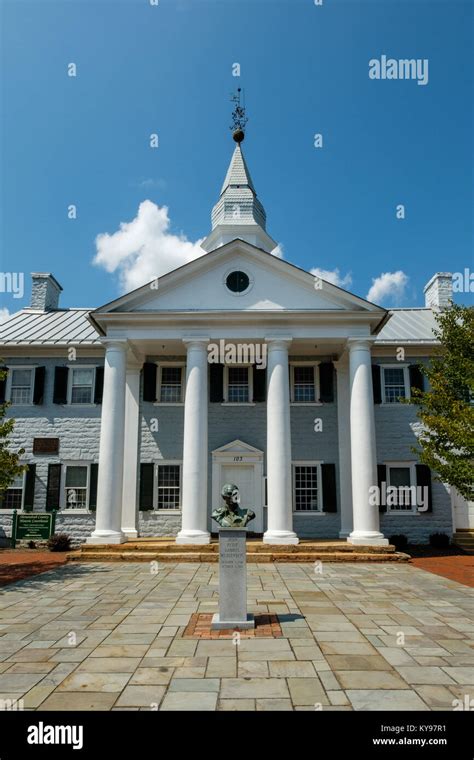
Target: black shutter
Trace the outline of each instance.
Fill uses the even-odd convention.
[[[376,364],[372,364],[372,377],[373,389],[374,403],[379,405],[382,401],[381,382],[381,367]]]
[[[157,367],[155,363],[146,362],[143,366],[143,401],[154,402],[156,401],[156,389]]]
[[[319,366],[320,394],[319,400],[322,402],[334,402],[334,367],[332,361],[327,363],[321,363]]]
[[[89,509],[95,511],[97,504],[97,494],[98,472],[98,464],[93,462],[90,466],[90,473],[89,496]]]
[[[6,367],[2,366],[0,366],[0,370],[5,372],[5,377],[1,379],[0,380],[0,403],[4,403],[6,399],[6,384],[8,371]]]
[[[36,468],[36,464],[29,464],[25,479],[25,491],[24,498],[23,507],[25,511],[33,511],[35,488]]]
[[[223,380],[224,365],[216,363],[210,363],[210,402],[222,403],[224,399],[223,392],[224,387]],[[262,373],[262,370],[258,371]]]
[[[416,472],[417,486],[422,487],[428,487],[428,507],[427,512],[433,512],[432,495],[431,470],[427,465],[423,464],[416,464]]]
[[[103,396],[104,372],[104,366],[96,366],[95,377],[94,402],[96,404],[101,404]]]
[[[387,474],[387,469],[386,465],[380,464],[377,467],[377,477],[378,483],[377,483],[379,491],[379,512],[386,512],[387,509],[386,504],[382,504],[382,484],[384,481],[387,486],[387,480],[386,482]]]
[[[36,368],[34,378],[33,404],[38,405],[43,404],[44,398],[45,374],[45,367],[41,366]]]
[[[335,464],[321,464],[322,480],[322,489],[323,511],[328,512],[337,512],[337,500],[336,477],[336,469]]]
[[[58,366],[55,369],[54,384],[53,399],[53,403],[58,404],[67,404],[68,373],[69,371],[68,367]]]
[[[60,493],[61,471],[61,464],[49,464],[48,469],[47,489],[46,500],[46,511],[58,510],[60,505]]]
[[[266,368],[260,368],[259,369],[257,365],[253,365],[253,402],[265,402],[266,398]]]
[[[409,365],[409,372],[410,388],[415,388],[421,391],[425,390],[424,389],[424,377],[422,371],[418,365]]]
[[[139,510],[153,510],[153,496],[154,474],[154,463],[141,463],[140,468],[139,503]]]

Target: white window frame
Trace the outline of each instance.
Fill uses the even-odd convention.
[[[290,403],[295,406],[318,406],[322,405],[320,398],[320,388],[319,367],[320,361],[290,361]],[[295,401],[295,389],[294,368],[301,366],[313,366],[314,376],[315,400],[309,402]]]
[[[381,369],[381,394],[382,396],[381,405],[391,407],[399,405],[404,402],[400,401],[390,402],[386,402],[385,385],[385,369],[403,369],[404,377],[405,399],[411,398],[409,372],[409,364],[393,363],[390,364],[383,364],[379,365]]]
[[[21,507],[16,512],[24,512],[24,504],[26,484],[26,470],[21,474],[22,478],[22,492]],[[12,508],[0,508],[0,514],[13,515],[14,509]],[[20,464],[26,464],[26,462],[20,462]]]
[[[224,366],[224,379],[223,386],[224,404],[230,406],[254,406],[255,404],[253,400],[253,377],[252,364],[248,363],[226,363]],[[246,402],[233,402],[229,401],[229,368],[236,368],[247,369],[248,385],[248,394],[249,400]]]
[[[412,460],[407,461],[392,461],[384,462],[386,469],[386,482],[387,488],[391,485],[390,478],[390,468],[402,468],[409,469],[410,473],[410,486],[416,486],[417,482],[416,475],[416,462]],[[421,514],[417,508],[416,504],[411,505],[411,509],[398,509],[395,507],[386,505],[386,514],[401,516],[408,515]]]
[[[6,400],[16,407],[20,407],[31,406],[33,403],[34,388],[36,371],[36,365],[11,365],[7,367],[8,372],[7,376],[6,393]],[[31,374],[30,397],[28,402],[23,403],[13,402],[11,400],[13,373],[16,370],[30,370]]]
[[[67,404],[74,407],[95,407],[94,399],[96,379],[96,365],[70,364],[67,365],[69,370],[68,375]],[[93,371],[92,377],[91,398],[91,402],[77,403],[72,403],[73,375],[73,370],[82,370],[85,369],[89,369]]]
[[[90,480],[92,460],[72,460],[61,463],[60,503],[59,507],[59,511],[65,514],[88,514],[93,510],[90,510]],[[87,471],[87,477],[86,492],[87,490],[86,506],[78,509],[74,509],[67,507],[66,490],[66,477],[67,467],[75,467],[77,466],[86,467]]]
[[[161,515],[167,514],[168,515],[178,515],[182,514],[182,502],[183,482],[182,478],[183,474],[182,464],[182,460],[161,460],[155,462],[154,471],[153,502],[153,511]],[[179,466],[179,480],[180,484],[179,489],[180,504],[178,509],[162,509],[158,508],[158,468],[161,466],[171,466]]]
[[[171,362],[165,361],[163,362],[157,362],[157,373],[156,400],[155,405],[166,406],[181,406],[184,404],[185,396],[186,374],[186,363],[182,361]],[[167,402],[161,401],[162,371],[163,367],[177,367],[181,368],[181,400],[178,402]]]
[[[294,460],[292,463],[292,510],[294,515],[324,515],[322,499],[322,468],[323,460]],[[317,510],[296,510],[296,487],[295,468],[298,466],[313,467],[317,467],[317,481],[318,485],[317,494]]]

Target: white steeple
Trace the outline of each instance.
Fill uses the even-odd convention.
[[[220,196],[212,211],[212,231],[201,245],[208,252],[238,238],[242,239],[269,252],[273,250],[277,244],[266,232],[266,216],[264,208],[257,196],[240,144],[244,138],[243,126],[246,120],[243,108],[239,105],[239,118],[234,118],[234,126],[233,139],[237,143],[222,187]]]

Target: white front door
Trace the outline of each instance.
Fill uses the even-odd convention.
[[[240,506],[243,508],[249,508],[253,509],[253,505],[255,500],[255,489],[254,480],[255,476],[253,464],[249,465],[223,465],[221,468],[221,479],[220,488],[222,489],[223,485],[227,483],[234,484],[239,488],[240,496]]]
[[[213,459],[212,480],[212,509],[222,506],[223,502],[221,495],[222,486],[228,483],[234,484],[240,489],[240,507],[244,509],[250,509],[255,512],[255,518],[248,524],[248,531],[256,533],[263,533],[263,452],[237,440],[212,452]],[[218,527],[212,520],[211,531],[216,532]]]

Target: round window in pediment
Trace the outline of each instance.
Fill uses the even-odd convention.
[[[248,275],[244,272],[240,270],[236,270],[229,273],[226,278],[225,282],[228,289],[232,292],[238,294],[245,293],[243,292],[247,291],[250,285],[250,279]]]

